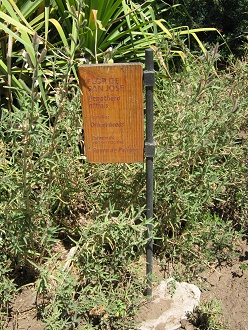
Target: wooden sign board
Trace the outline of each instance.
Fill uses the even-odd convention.
[[[85,153],[88,161],[92,163],[122,163],[143,162],[144,158],[144,125],[143,102],[143,71],[141,63],[105,64],[83,65],[78,70],[81,93],[81,99],[83,115],[83,122],[85,141]]]

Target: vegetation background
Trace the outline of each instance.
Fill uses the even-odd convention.
[[[135,329],[134,316],[142,300],[146,281],[143,271],[143,256],[146,243],[145,194],[145,164],[120,164],[90,165],[84,157],[80,97],[77,76],[77,66],[86,63],[144,61],[145,48],[150,47],[154,50],[156,70],[155,109],[155,139],[157,144],[155,166],[154,239],[156,256],[167,273],[172,271],[175,278],[190,279],[214,261],[233,260],[236,241],[247,234],[247,178],[248,170],[247,147],[247,78],[248,74],[247,55],[247,1],[193,1],[154,1],[108,0],[100,2],[95,0],[47,0],[27,1],[1,0],[0,11],[0,106],[0,173],[0,327],[5,330],[12,316],[11,304],[15,296],[26,286],[35,286],[37,312],[47,329]]]

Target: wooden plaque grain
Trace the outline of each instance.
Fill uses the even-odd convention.
[[[144,156],[144,125],[143,102],[143,73],[142,64],[138,63],[126,64],[111,64],[107,65],[103,64],[87,65],[83,65],[78,69],[83,117],[83,124],[85,140],[85,153],[88,161],[92,163],[122,163],[143,162]]]

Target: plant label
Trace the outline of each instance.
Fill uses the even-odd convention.
[[[143,99],[143,71],[141,63],[124,63],[120,64],[104,64],[84,65],[78,68],[79,81],[81,90],[81,100],[83,116],[83,123],[85,143],[85,152],[87,159],[90,163],[122,163],[143,162],[144,158],[144,122]]]

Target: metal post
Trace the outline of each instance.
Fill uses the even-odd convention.
[[[146,88],[146,138],[145,145],[146,167],[146,218],[151,221],[153,217],[153,160],[155,153],[155,143],[153,137],[153,93],[155,82],[154,66],[153,55],[153,49],[146,49],[146,58],[144,74],[144,84]],[[146,294],[151,297],[152,293],[152,282],[153,260],[153,226],[151,222],[147,225],[147,235],[148,241],[146,247],[146,272],[148,280],[148,285]]]

